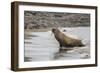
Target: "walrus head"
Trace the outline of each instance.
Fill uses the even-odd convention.
[[[59,29],[57,28],[53,28],[52,31],[54,33],[59,31]]]

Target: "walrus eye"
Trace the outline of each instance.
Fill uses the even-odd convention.
[[[66,32],[65,28],[63,31]]]

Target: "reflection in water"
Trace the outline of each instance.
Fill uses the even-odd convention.
[[[26,62],[29,61],[27,62],[31,61],[32,58],[30,57],[24,57],[24,61]]]

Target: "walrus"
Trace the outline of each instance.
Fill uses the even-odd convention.
[[[70,37],[66,35],[57,28],[53,28],[52,31],[53,32],[56,39],[59,43],[61,49],[61,47],[79,47],[84,46],[84,45],[81,40],[74,38]]]

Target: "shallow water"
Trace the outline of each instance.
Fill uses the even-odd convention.
[[[86,45],[83,47],[63,47],[63,49],[64,51],[59,52],[59,44],[55,38],[52,32],[51,31],[43,32],[32,32],[25,34],[26,38],[25,36],[25,59],[24,61],[37,61],[52,60],[60,60],[75,59],[85,59],[90,58],[90,43],[89,45],[90,41],[89,43],[90,39],[90,28],[88,27],[72,27],[74,28],[70,27],[72,28],[62,28],[67,31],[63,32],[67,35],[68,33],[74,35],[76,36],[74,37],[77,37],[82,40],[82,42]],[[62,32],[62,29],[61,30]]]

